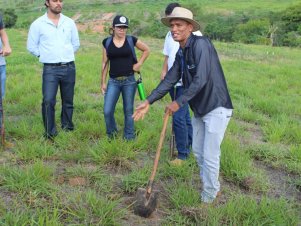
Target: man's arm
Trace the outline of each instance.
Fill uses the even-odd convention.
[[[75,52],[79,49],[80,45],[79,37],[77,28],[75,23],[73,21],[72,31],[72,35],[71,40],[74,52]]]
[[[38,57],[40,56],[39,45],[39,31],[35,23],[30,26],[29,34],[28,32],[27,46],[27,50],[32,54]]]
[[[8,36],[4,28],[2,29],[0,29],[0,36],[3,46],[2,45],[2,50],[0,50],[0,55],[5,56],[6,56],[10,55],[12,51],[10,46]]]
[[[161,80],[163,80],[166,75],[166,74],[168,71],[168,62],[170,51],[170,47],[169,49],[170,43],[171,40],[169,39],[170,33],[171,32],[168,32],[165,37],[164,44],[162,52],[164,56],[164,60],[161,73]]]
[[[161,74],[161,80],[163,80],[168,70],[168,56],[165,55],[165,56],[162,69]]]
[[[156,89],[153,90],[151,94],[147,97],[147,99],[149,102],[151,104],[157,100],[160,99],[168,93],[171,88],[179,81],[181,77],[180,70],[180,59],[178,58],[177,57],[173,65],[167,73],[165,77],[159,84]]]

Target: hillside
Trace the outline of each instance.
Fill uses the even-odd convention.
[[[102,0],[69,0],[64,2],[64,13],[71,17],[77,14],[82,15],[78,22],[83,22],[90,20],[99,19],[104,14],[113,12],[116,13],[121,13],[127,15],[134,20],[148,20],[150,18],[160,17],[164,12],[164,7],[170,2],[165,0],[158,1],[150,0],[144,0],[140,1],[136,0],[116,0],[112,1]],[[258,0],[246,1],[237,1],[231,0],[225,1],[215,0],[211,1],[203,0],[195,0],[187,1],[180,1],[182,5],[192,9],[197,17],[199,16],[205,21],[199,21],[207,23],[212,18],[207,18],[205,17],[212,14],[215,15],[230,15],[236,12],[254,12],[258,13],[271,11],[272,12],[278,12],[288,7],[298,5],[301,1],[297,0],[280,1],[274,0],[263,2]],[[43,1],[37,0],[0,0],[0,9],[11,8],[15,9],[19,17],[17,26],[21,26],[28,25],[45,9]]]

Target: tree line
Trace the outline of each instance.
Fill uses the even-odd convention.
[[[301,47],[301,4],[300,4],[285,9],[285,10],[278,12],[263,12],[258,13],[254,12],[236,12],[225,16],[213,14],[203,14],[202,10],[196,5],[191,5],[187,7],[193,9],[196,20],[202,22],[203,28],[201,32],[212,39],[227,42],[239,42],[249,44],[260,44],[276,46],[280,46]],[[131,19],[132,34],[142,36],[144,35],[156,38],[163,38],[166,33],[166,27],[161,25],[160,18],[154,13],[149,13],[149,16],[145,17],[143,21],[136,19]],[[17,21],[17,16],[14,9],[0,10],[0,14],[3,14],[3,19],[7,28],[14,27]]]
[[[244,13],[238,13],[225,17],[221,16],[217,17],[207,24],[204,31],[206,35],[213,39],[228,42],[239,42],[246,43],[263,44],[275,46],[282,46],[301,47],[301,4],[288,8],[280,12],[268,12],[261,15],[247,15]]]

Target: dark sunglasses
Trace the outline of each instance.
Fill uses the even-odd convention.
[[[126,26],[116,26],[115,28],[119,29],[120,30],[129,28]]]

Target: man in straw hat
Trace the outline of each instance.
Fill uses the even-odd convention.
[[[173,114],[172,127],[174,134],[177,151],[178,151],[177,158],[171,161],[170,164],[178,166],[181,166],[184,162],[189,156],[192,143],[192,127],[191,120],[188,102],[177,111]],[[164,57],[164,61],[161,73],[161,79],[163,80],[167,72],[173,65],[175,60],[176,54],[179,48],[179,42],[175,41],[174,40],[170,31],[166,35],[163,50]],[[174,100],[180,96],[181,96],[184,90],[182,79],[180,79],[177,83],[169,92],[172,100]],[[175,7],[180,7],[180,4],[176,2],[173,2],[168,4],[165,10],[165,16],[169,16],[172,12]],[[192,33],[195,35],[202,36],[202,34],[199,30]]]
[[[183,94],[166,106],[166,111],[172,114],[188,102],[194,114],[194,118],[192,118],[193,134],[193,142],[192,146],[194,154],[200,167],[200,176],[203,183],[203,189],[201,193],[201,200],[205,203],[212,203],[216,197],[220,190],[219,176],[220,160],[220,146],[222,142],[226,128],[232,115],[233,106],[231,101],[223,71],[216,51],[213,45],[209,39],[203,36],[196,36],[191,33],[200,29],[199,23],[194,20],[192,12],[190,10],[180,7],[175,7],[171,14],[161,19],[162,23],[170,28],[174,40],[180,43],[180,47],[176,56],[175,62],[164,78],[143,103],[139,105],[133,115],[134,120],[143,119],[149,108],[152,103],[161,98],[182,78],[184,89]]]

